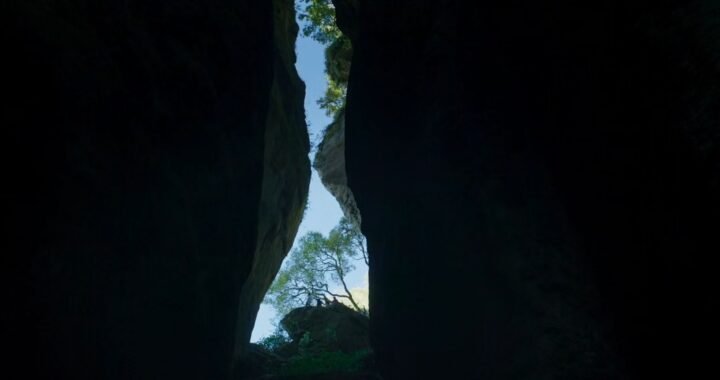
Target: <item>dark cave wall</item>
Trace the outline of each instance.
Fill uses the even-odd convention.
[[[228,1],[25,1],[3,2],[0,13],[2,52],[2,159],[4,214],[9,223],[3,251],[3,339],[9,352],[7,372],[17,369],[20,377],[36,379],[219,379],[228,377],[233,353],[246,343],[235,337],[249,335],[253,325],[237,321],[248,309],[257,310],[256,300],[240,301],[240,292],[264,250],[258,248],[262,201],[284,190],[263,188],[266,172],[284,164],[293,176],[279,184],[296,197],[261,215],[287,219],[290,227],[302,213],[309,179],[308,144],[302,112],[303,84],[287,79],[294,57],[292,41],[281,46],[273,32],[293,29],[277,27],[272,2]],[[285,155],[273,163],[266,162],[266,151],[279,144],[265,139],[287,131]],[[276,1],[276,7],[292,7],[291,1]],[[271,260],[281,260],[283,255],[274,252]]]
[[[271,89],[271,104],[268,113],[264,158],[265,165],[258,218],[257,244],[251,271],[243,286],[240,296],[235,356],[234,361],[241,358],[250,339],[260,304],[279,270],[283,260],[290,250],[305,212],[310,182],[309,138],[306,126],[303,100],[305,87],[295,68],[295,41],[299,30],[295,18],[294,4],[292,0],[274,0],[275,21],[275,46],[276,56],[274,64],[275,79]]]
[[[718,339],[717,298],[711,293],[713,274],[710,258],[720,248],[717,238],[719,210],[720,47],[719,4],[713,1],[499,2],[337,0],[340,27],[353,39],[354,54],[346,110],[346,159],[348,182],[358,202],[371,255],[371,333],[380,371],[388,378],[589,379],[674,377],[689,378],[711,369],[714,350],[701,347]]]

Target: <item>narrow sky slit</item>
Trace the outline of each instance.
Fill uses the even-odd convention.
[[[315,148],[319,143],[324,129],[333,121],[318,104],[318,100],[324,96],[328,85],[327,77],[325,71],[325,46],[313,39],[305,36],[300,32],[296,45],[297,61],[296,66],[300,76],[306,85],[305,108],[306,116],[311,142]],[[339,222],[343,215],[338,203],[322,184],[317,172],[312,168],[312,173],[307,210],[296,237],[293,249],[297,248],[299,240],[309,232],[316,231],[326,236]],[[282,316],[270,305],[262,303],[260,309],[250,341],[256,342],[272,333],[275,329],[275,324]],[[361,260],[354,262],[356,268],[347,275],[347,284],[353,293],[357,293],[361,303],[367,304],[367,266]],[[316,148],[310,152],[311,161],[314,157]],[[303,22],[299,20],[301,27]]]

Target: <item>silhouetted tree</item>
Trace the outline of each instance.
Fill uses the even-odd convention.
[[[367,251],[364,238],[357,228],[343,218],[337,226],[331,230],[327,237],[318,232],[309,232],[299,240],[299,244],[290,254],[269,290],[263,302],[272,305],[282,316],[294,308],[309,304],[311,300],[326,299],[328,296],[347,300],[356,311],[363,311],[347,285],[346,278],[348,274],[355,269],[354,261],[362,260],[367,263]],[[331,284],[340,285],[342,291],[331,291]]]

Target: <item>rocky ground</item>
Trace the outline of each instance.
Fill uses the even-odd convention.
[[[369,318],[340,303],[336,303],[325,306],[310,306],[294,309],[281,320],[280,324],[288,336],[286,341],[276,341],[269,345],[267,341],[252,345],[242,364],[244,369],[242,373],[243,379],[378,379],[377,375],[373,372],[374,364],[368,338]]]

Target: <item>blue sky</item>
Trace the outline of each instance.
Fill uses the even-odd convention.
[[[318,141],[322,131],[332,120],[325,115],[325,111],[319,108],[316,101],[323,96],[327,84],[324,69],[324,47],[312,39],[300,35],[296,44],[296,50],[298,57],[296,65],[298,71],[306,86],[305,109],[309,132],[314,146]],[[308,231],[316,231],[326,234],[336,225],[342,216],[342,211],[334,198],[323,186],[315,170],[313,168],[310,187],[308,209],[300,226],[296,241]],[[262,303],[251,338],[252,343],[273,332],[274,328],[272,322],[276,317],[275,309]],[[357,269],[348,275],[347,281],[350,288],[366,286],[367,267],[363,263],[357,262]],[[313,158],[314,152],[309,157]]]

